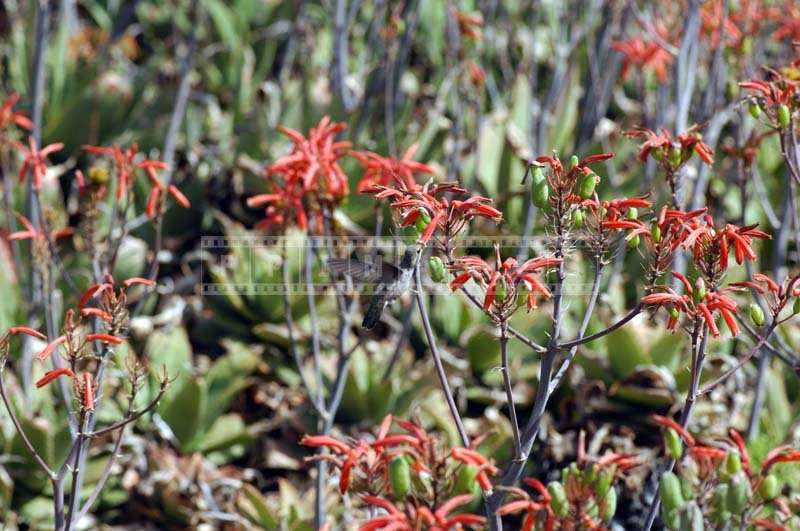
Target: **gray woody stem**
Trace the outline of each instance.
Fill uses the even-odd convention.
[[[418,307],[422,320],[425,333],[434,362],[439,380],[452,416],[457,428],[463,446],[469,447],[469,438],[466,432],[464,425],[453,396],[436,342],[430,322],[428,313],[423,298],[423,289],[419,263],[417,263],[415,269],[416,298]]]

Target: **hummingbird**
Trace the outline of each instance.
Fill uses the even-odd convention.
[[[365,283],[376,283],[375,289],[362,322],[362,327],[366,329],[373,329],[380,319],[385,307],[407,292],[410,288],[415,269],[422,253],[422,246],[416,245],[405,250],[398,266],[385,262],[369,263],[354,259],[329,259],[327,263],[332,273],[350,276],[353,280]]]

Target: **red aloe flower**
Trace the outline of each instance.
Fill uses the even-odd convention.
[[[334,142],[335,135],[347,127],[345,123],[332,123],[326,115],[315,128],[311,129],[307,138],[297,131],[284,127],[279,127],[278,131],[290,138],[294,143],[292,151],[266,168],[265,172],[268,177],[275,175],[283,175],[286,182],[290,185],[299,184],[303,192],[313,192],[332,199],[346,196],[348,192],[348,181],[338,162],[348,152],[349,142]]]
[[[47,171],[47,159],[49,155],[64,148],[64,143],[56,143],[48,145],[42,148],[38,147],[34,137],[29,137],[28,147],[18,142],[14,144],[23,155],[24,161],[19,172],[19,182],[23,183],[29,171],[33,172],[33,185],[35,190],[40,190],[42,183]]]
[[[123,286],[125,289],[129,288],[134,285],[154,286],[156,282],[150,279],[138,277],[132,277],[123,281]]]
[[[375,517],[361,525],[360,531],[371,531],[385,529],[395,531],[411,531],[412,527],[409,524],[407,515],[402,512],[391,502],[377,496],[365,496],[361,499],[366,503],[380,508],[386,511],[387,515]]]
[[[800,451],[794,449],[788,446],[781,446],[774,449],[766,455],[762,464],[761,475],[767,475],[770,468],[776,464],[787,462],[800,462]]]
[[[420,507],[418,511],[421,520],[436,530],[445,531],[464,525],[471,526],[483,525],[486,521],[485,517],[467,513],[458,514],[450,517],[450,513],[462,506],[471,502],[473,498],[471,494],[464,494],[452,498],[441,505],[436,510],[432,511],[426,507]]]
[[[13,335],[23,334],[31,336],[41,340],[45,340],[47,339],[45,335],[34,329],[24,326],[17,326],[9,328],[8,334]]]
[[[726,40],[731,47],[738,47],[744,35],[735,22],[735,18],[729,14],[725,16],[723,10],[723,0],[712,0],[705,3],[701,9],[701,35],[708,39],[710,47],[714,49],[721,45],[725,45]]]
[[[81,316],[86,317],[97,317],[107,322],[112,322],[112,316],[106,312],[98,308],[81,308]]]
[[[94,411],[94,385],[92,375],[88,372],[83,372],[83,404],[85,409],[89,411]]]
[[[522,531],[533,531],[535,527],[536,522],[541,520],[542,512],[545,511],[547,524],[550,524],[554,517],[552,510],[549,505],[551,498],[548,491],[541,482],[533,478],[527,478],[522,481],[534,488],[542,497],[542,502],[535,502],[528,493],[521,489],[514,487],[507,489],[510,493],[516,495],[518,499],[506,503],[497,510],[497,514],[501,516],[523,512],[525,513],[522,526]]]
[[[114,292],[115,279],[110,275],[106,275],[106,282],[95,284],[88,287],[84,292],[79,300],[78,307],[83,312],[86,305],[94,298],[101,295],[105,292]],[[122,282],[123,287],[119,289],[120,295],[132,286],[140,285],[149,286],[154,286],[155,282],[149,279],[137,277],[132,277]]]
[[[408,188],[404,182],[396,180],[394,187],[375,185],[365,188],[364,192],[372,194],[378,199],[389,199],[392,208],[399,214],[400,226],[408,226],[416,222],[423,213],[430,219],[420,237],[419,244],[426,244],[437,233],[447,238],[452,238],[465,228],[467,223],[478,216],[498,222],[502,219],[502,213],[491,206],[492,200],[481,196],[474,196],[461,200],[450,196],[464,197],[468,192],[453,182],[437,183],[428,183],[421,187]]]
[[[151,183],[152,187],[148,199],[146,213],[151,219],[155,213],[155,207],[156,201],[164,190],[164,186],[158,176],[158,171],[167,169],[168,165],[161,161],[145,158],[138,162],[135,162],[139,152],[137,143],[123,150],[118,144],[110,147],[83,145],[84,150],[92,154],[107,155],[113,158],[116,168],[117,187],[116,192],[116,199],[120,201],[133,185],[133,174],[138,168],[145,171]],[[185,208],[190,206],[188,200],[175,188],[169,187],[167,192],[174,197],[179,204]]]
[[[350,485],[352,472],[359,464],[362,457],[366,457],[365,466],[371,469],[388,448],[406,445],[417,447],[421,444],[420,439],[411,435],[403,434],[387,434],[393,417],[387,416],[382,424],[377,439],[371,442],[361,438],[353,443],[348,443],[327,435],[304,436],[300,441],[301,445],[319,448],[327,448],[337,455],[343,457],[343,461],[335,461],[336,466],[340,468],[340,479],[339,486],[341,494],[346,492]]]
[[[623,62],[621,75],[623,79],[626,79],[632,66],[637,70],[643,70],[647,68],[653,71],[658,78],[663,84],[667,79],[667,67],[672,63],[673,59],[672,55],[659,44],[654,41],[646,41],[640,37],[630,39],[612,42],[611,47],[619,52],[623,55]]]
[[[289,219],[294,219],[298,227],[303,231],[308,231],[308,217],[302,200],[304,195],[303,191],[297,187],[292,187],[286,183],[280,183],[273,181],[270,184],[272,191],[269,193],[256,195],[247,199],[247,205],[251,208],[265,207],[265,219],[255,225],[257,229],[270,227],[274,225],[283,226]]]
[[[748,453],[745,442],[739,433],[735,430],[731,428],[729,434],[731,439],[738,449],[742,465],[743,468],[748,476],[752,475],[749,453]]]
[[[35,384],[37,388],[40,388],[47,385],[54,380],[61,376],[67,376],[74,379],[74,374],[71,369],[62,367],[46,372],[44,376],[38,380]]]
[[[465,38],[474,41],[478,41],[482,40],[481,26],[483,25],[483,17],[479,14],[468,14],[458,10],[452,9],[458,24],[460,34]]]
[[[800,9],[795,2],[790,1],[786,3],[779,8],[774,8],[769,11],[770,17],[779,25],[773,34],[773,39],[777,41],[786,40],[790,42],[800,40]]]
[[[52,352],[56,350],[59,345],[63,344],[67,341],[67,337],[62,335],[52,341],[39,353],[38,357],[41,361],[45,361],[52,353]]]
[[[97,341],[105,343],[116,344],[120,344],[124,341],[120,338],[109,334],[101,333],[94,334],[88,334],[86,337],[86,341],[92,342],[93,341]]]
[[[485,288],[485,293],[483,307],[485,311],[489,311],[493,304],[497,303],[499,313],[503,314],[516,309],[516,293],[520,284],[524,285],[528,291],[527,300],[527,307],[529,311],[538,307],[534,293],[539,293],[544,300],[548,300],[551,296],[550,291],[533,274],[543,269],[556,266],[562,262],[560,258],[536,258],[530,259],[519,266],[514,258],[500,259],[499,248],[495,247],[496,259],[494,268],[488,265],[482,258],[475,256],[467,256],[457,259],[454,266],[455,271],[460,272],[451,283],[451,289],[455,290],[464,285],[468,280],[473,279]],[[502,284],[508,291],[501,301],[496,298],[498,284]],[[510,302],[511,306],[507,307]]]
[[[351,155],[360,161],[364,169],[363,176],[357,185],[357,191],[361,193],[376,185],[388,186],[394,183],[396,178],[402,182],[408,190],[413,190],[418,187],[413,174],[418,173],[431,175],[435,173],[434,169],[430,166],[414,161],[413,157],[419,145],[413,143],[399,159],[381,156],[371,152],[364,152],[350,151]]]
[[[713,149],[702,141],[699,131],[702,125],[696,125],[681,134],[674,140],[668,130],[662,128],[659,133],[643,127],[635,127],[625,132],[625,136],[644,139],[638,156],[639,160],[644,161],[651,155],[662,164],[669,164],[673,170],[678,166],[684,163],[690,158],[692,153],[697,153],[703,162],[709,165],[713,164]],[[678,150],[678,159],[674,160],[669,156],[671,150]]]
[[[35,228],[31,222],[24,216],[17,213],[16,216],[25,229],[23,230],[14,232],[8,235],[8,240],[25,240],[27,239],[34,240],[41,237],[44,237],[44,233],[39,229]],[[66,227],[51,232],[51,236],[55,240],[74,234],[74,229],[70,227]]]
[[[19,99],[19,95],[15,93],[12,93],[7,96],[2,105],[0,105],[0,130],[8,129],[12,125],[16,125],[24,129],[29,130],[33,130],[33,123],[21,112],[14,112],[13,108]]]
[[[759,80],[751,80],[739,83],[740,87],[746,90],[755,97],[760,99],[769,106],[781,104],[788,105],[792,104],[793,96],[798,92],[798,81],[788,79],[773,71],[768,71],[771,78],[769,81]]]

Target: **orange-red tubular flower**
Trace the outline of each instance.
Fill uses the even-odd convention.
[[[172,195],[180,206],[187,209],[191,206],[190,202],[182,192],[174,185],[169,185],[168,189],[168,193]]]
[[[123,281],[123,287],[127,289],[133,285],[140,285],[151,286],[156,285],[154,281],[149,279],[138,277],[133,277]]]
[[[97,317],[107,322],[112,321],[112,316],[106,312],[98,308],[84,308],[80,310],[83,317]]]
[[[45,361],[59,345],[64,344],[67,340],[67,336],[60,336],[51,342],[39,353],[38,357],[41,361]]]
[[[656,423],[667,428],[675,430],[681,437],[689,447],[695,446],[696,442],[693,436],[682,426],[670,418],[656,414],[651,417]]]
[[[9,328],[9,334],[13,335],[24,334],[43,340],[47,339],[45,335],[31,328],[23,326],[17,326]]]
[[[87,341],[99,341],[105,343],[120,344],[124,341],[120,338],[109,334],[100,333],[95,334],[89,334],[85,337]]]
[[[44,376],[35,383],[36,387],[40,388],[48,384],[54,380],[61,376],[68,376],[73,379],[74,373],[68,368],[59,368],[46,372]]]
[[[84,408],[89,411],[94,411],[94,395],[93,380],[92,375],[88,372],[83,372],[84,395],[83,400]]]
[[[14,112],[13,108],[19,99],[19,95],[15,93],[11,93],[0,106],[0,129],[4,129],[7,128],[13,124],[27,130],[33,130],[33,124],[22,112]]]
[[[305,435],[299,443],[305,446],[318,447],[326,447],[338,454],[343,454],[349,452],[351,448],[345,443],[330,436],[322,435]]]

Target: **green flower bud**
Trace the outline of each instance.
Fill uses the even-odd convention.
[[[473,493],[477,484],[477,479],[478,469],[476,466],[464,464],[460,467],[456,477],[456,481],[454,487],[455,494],[468,494]]]
[[[641,239],[639,234],[635,234],[632,238],[627,241],[627,247],[632,250],[638,248]]]
[[[745,510],[748,500],[749,481],[741,474],[737,474],[732,477],[728,484],[728,491],[726,497],[726,506],[729,512],[739,516]]]
[[[671,512],[679,507],[683,500],[682,496],[680,480],[673,472],[667,472],[660,478],[660,496],[661,502],[667,512]]]
[[[690,478],[684,475],[680,476],[681,489],[681,493],[683,500],[687,501],[691,501],[695,498],[695,494],[693,484]]]
[[[552,499],[551,502],[551,506],[556,516],[560,518],[566,517],[569,511],[569,503],[564,489],[561,483],[554,481],[547,484],[547,489]]]
[[[532,188],[532,201],[534,205],[541,209],[547,208],[549,205],[549,195],[550,193],[549,186],[546,180],[541,180],[543,181],[535,182]]]
[[[495,288],[495,302],[501,303],[505,300],[507,293],[507,288],[505,282],[501,279],[496,283]]]
[[[772,474],[768,474],[764,479],[758,490],[760,496],[763,501],[770,501],[776,498],[780,493],[781,488],[777,477]]]
[[[651,235],[653,243],[657,244],[660,242],[661,238],[661,230],[659,225],[655,222],[651,225]]]
[[[411,475],[409,463],[406,458],[402,456],[398,456],[391,460],[389,467],[389,475],[392,492],[395,498],[399,500],[403,500],[409,495],[411,484]]]
[[[612,487],[601,501],[602,513],[602,520],[607,523],[610,523],[616,513],[617,503],[617,494],[616,489]]]
[[[741,460],[738,452],[731,451],[726,455],[725,466],[725,470],[728,476],[731,477],[737,474],[741,471]]]
[[[675,510],[668,510],[662,505],[660,510],[661,514],[661,518],[664,523],[665,528],[671,531],[676,531],[680,530],[680,515],[679,511]]]
[[[597,175],[591,172],[589,174],[583,175],[579,178],[577,185],[578,191],[579,196],[583,199],[589,199],[593,196],[597,182]]]
[[[758,327],[762,326],[765,322],[765,318],[764,313],[760,306],[752,302],[749,306],[749,316],[754,325]]]
[[[781,129],[786,129],[790,124],[791,120],[790,111],[787,105],[781,103],[777,110],[777,114],[778,124]]]
[[[793,304],[793,309],[792,307],[793,314],[800,314],[800,296],[798,296],[795,300]]]
[[[762,113],[762,109],[760,105],[755,101],[751,101],[748,106],[748,111],[754,119],[759,119]]]
[[[612,467],[606,468],[600,471],[594,483],[594,491],[598,498],[603,498],[609,490],[613,481],[616,469],[613,465]]]
[[[682,154],[681,150],[679,146],[674,145],[670,147],[669,156],[669,160],[670,164],[673,168],[677,168],[681,164],[682,160]]]
[[[445,266],[441,258],[437,256],[432,256],[429,260],[428,264],[430,277],[435,282],[439,283],[444,281],[446,277],[446,273]]]
[[[415,227],[419,233],[423,233],[427,227],[431,220],[430,216],[428,214],[426,210],[420,210],[420,213],[414,223]]]
[[[638,218],[638,209],[635,207],[631,207],[627,210],[626,217],[627,219],[634,220]]]
[[[742,39],[741,44],[741,48],[740,48],[742,56],[748,56],[752,54],[753,39],[749,36],[747,36]]]
[[[572,155],[570,159],[570,167],[571,169],[576,167],[579,163],[579,159],[576,155]]]
[[[582,209],[577,209],[572,212],[572,219],[573,225],[575,229],[579,229],[583,228],[585,219],[585,215]]]
[[[713,513],[712,517],[715,522],[722,525],[730,521],[730,514],[727,508],[727,494],[729,489],[727,484],[722,483],[716,487],[713,495],[712,502]]]
[[[692,503],[681,510],[680,524],[680,528],[685,531],[705,531],[702,511],[696,503]]]
[[[706,295],[706,286],[704,281],[702,277],[698,277],[695,283],[694,289],[693,296],[694,301],[698,303],[704,299]]]
[[[597,467],[595,463],[591,463],[584,471],[584,480],[588,482],[592,483],[596,480],[598,473]]]
[[[671,317],[676,319],[680,316],[680,312],[679,311],[676,307],[672,306],[668,307],[668,312]]]
[[[681,439],[677,432],[669,427],[665,433],[665,445],[668,453],[673,459],[678,460],[682,457],[683,451],[683,444]],[[670,309],[673,310],[678,311],[674,308]]]

